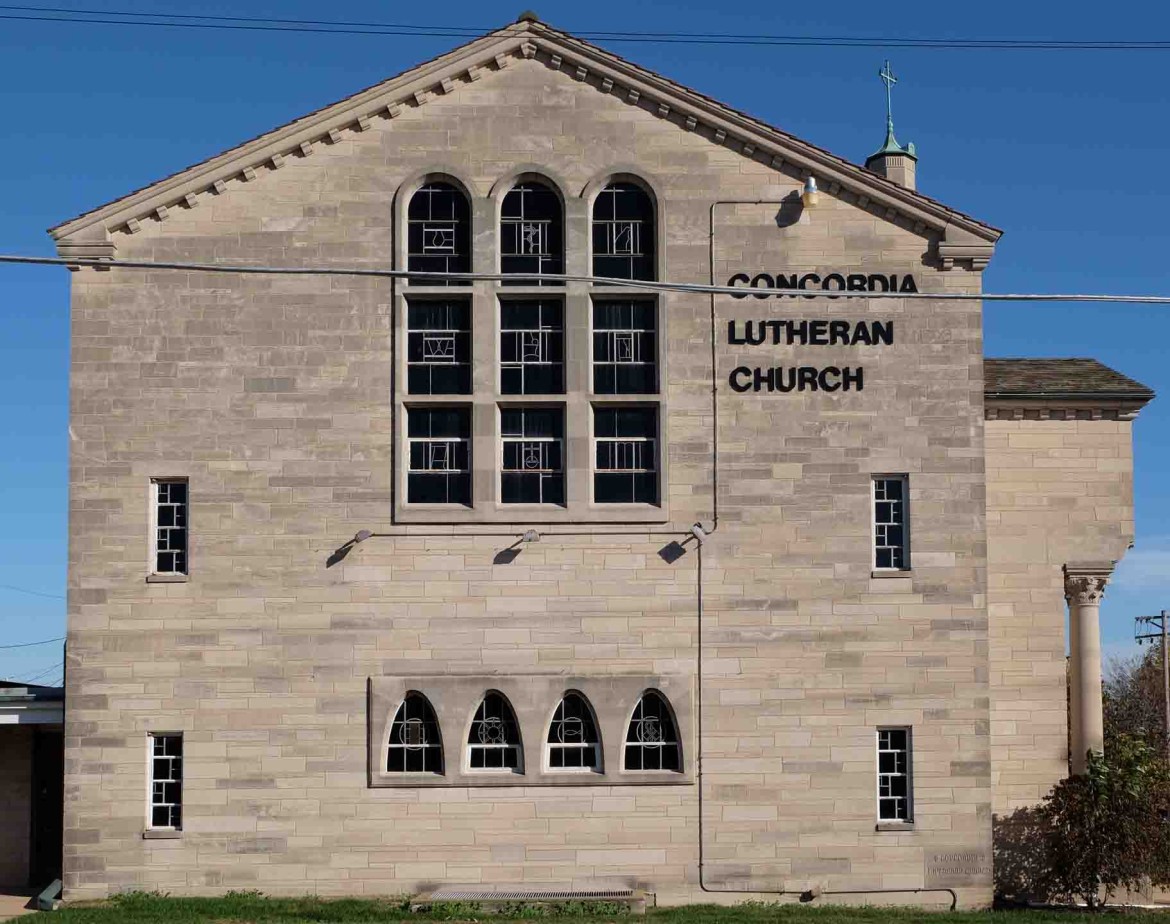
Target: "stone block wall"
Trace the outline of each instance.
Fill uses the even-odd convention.
[[[987,421],[988,556],[992,710],[992,772],[997,816],[1037,802],[1068,772],[1067,693],[1067,615],[1062,567],[1067,562],[1120,560],[1133,539],[1132,458],[1132,423],[1126,420],[1077,420],[1021,419]]]
[[[959,880],[937,872],[943,855],[989,856],[991,802],[981,329],[978,302],[716,299],[716,407],[712,407],[711,300],[687,293],[658,296],[663,332],[664,508],[653,524],[516,522],[514,529],[395,522],[395,320],[403,288],[387,279],[82,270],[73,276],[71,505],[65,888],[71,900],[142,888],[194,895],[247,887],[274,893],[392,894],[439,883],[638,884],[668,903],[702,898],[698,841],[704,837],[702,884],[727,901],[756,889],[907,889],[956,885],[964,905],[990,899],[990,872],[979,863]],[[567,203],[570,272],[587,271],[588,213],[580,193],[611,172],[636,172],[661,201],[665,273],[673,280],[721,281],[739,270],[912,273],[923,291],[978,291],[978,274],[940,269],[929,255],[937,234],[868,210],[856,195],[822,193],[820,207],[791,215],[801,178],[534,59],[514,57],[508,66],[245,179],[115,238],[120,258],[349,267],[394,266],[395,193],[431,170],[458,176],[493,224],[492,185],[518,172],[538,170],[558,185]],[[692,786],[370,788],[365,764],[385,717],[367,715],[369,680],[433,674],[693,675],[705,775]],[[765,317],[893,320],[891,347],[730,346],[725,324]],[[188,477],[192,502],[189,582],[147,584],[150,478]],[[147,732],[185,733],[184,825],[179,839],[144,840]],[[910,473],[913,570],[875,578],[871,558],[871,475]],[[876,825],[876,727],[914,726],[915,824],[893,832]],[[724,384],[732,367],[827,364],[865,366],[864,391],[737,394]],[[563,292],[570,324],[588,325],[589,289],[573,282]],[[681,557],[659,554],[699,521],[712,531],[700,552],[692,538]],[[495,228],[476,228],[476,268],[493,265]],[[380,532],[332,567],[326,560],[360,528]],[[498,554],[531,525],[545,533],[506,564]],[[495,312],[495,285],[475,284],[475,312]],[[568,381],[587,382],[587,357],[576,355]],[[683,751],[697,777],[698,733]],[[912,900],[906,891],[869,894],[871,901]],[[491,360],[494,332],[472,348]]]

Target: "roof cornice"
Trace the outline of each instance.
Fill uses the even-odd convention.
[[[985,420],[1133,420],[1154,395],[1138,396],[1131,394],[1100,393],[1024,395],[1020,394],[1006,395],[989,392],[985,394]]]
[[[436,95],[452,92],[458,82],[479,80],[484,67],[504,69],[520,47],[524,29],[518,24],[475,40],[380,83],[273,130],[48,230],[55,241],[78,236],[91,241],[100,237],[96,230],[136,232],[134,223],[153,218],[164,221],[170,208],[194,208],[193,198],[206,194],[223,195],[227,181],[251,182],[259,171],[280,169],[285,158],[310,156],[314,145],[338,143],[343,131],[365,132],[376,118],[394,120],[407,108],[420,106]]]
[[[749,158],[804,177],[815,174],[823,189],[891,221],[900,219],[917,234],[930,229],[939,234],[938,259],[945,270],[960,263],[978,271],[985,267],[1002,232],[718,102],[579,39],[536,21],[523,21],[484,36],[374,86],[51,229],[62,257],[112,258],[116,251],[112,234],[137,232],[144,221],[166,221],[172,210],[196,208],[203,196],[226,194],[235,183],[250,183],[260,172],[280,169],[288,158],[310,157],[316,145],[338,143],[345,132],[366,132],[374,119],[394,120],[400,113],[508,66],[515,58],[534,59],[676,124],[680,130],[698,133]]]

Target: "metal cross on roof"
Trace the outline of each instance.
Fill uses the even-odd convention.
[[[879,77],[886,84],[887,107],[887,123],[892,129],[892,87],[897,83],[897,79],[893,74],[891,69],[890,62],[886,60],[883,67],[879,72]]]

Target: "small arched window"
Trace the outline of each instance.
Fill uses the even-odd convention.
[[[465,273],[471,271],[471,226],[469,201],[461,190],[448,182],[434,181],[421,186],[412,196],[408,208],[408,270],[416,272]],[[421,285],[466,285],[470,282],[423,278],[411,281]]]
[[[413,772],[443,774],[443,752],[439,724],[433,709],[425,696],[417,691],[408,691],[392,722],[389,737],[386,768],[388,772]]]
[[[557,707],[550,724],[546,743],[547,765],[550,770],[586,770],[602,772],[601,742],[593,712],[585,696],[571,690],[563,696]]]
[[[642,695],[633,713],[626,735],[623,766],[625,770],[673,771],[682,772],[682,753],[673,713],[664,696],[656,690],[647,690]]]
[[[629,182],[611,182],[598,194],[593,207],[592,237],[593,255],[593,276],[637,280],[655,280],[655,230],[654,207],[650,197],[640,186]]]
[[[526,180],[518,183],[505,195],[502,203],[500,225],[501,251],[501,273],[522,275],[529,278],[517,280],[512,284],[533,284],[529,281],[536,276],[536,284],[540,284],[539,276],[563,273],[563,218],[560,198],[553,189],[539,181]]]
[[[468,737],[469,755],[468,765],[470,770],[523,772],[520,730],[513,710],[505,697],[497,691],[489,691],[480,704],[472,721]]]

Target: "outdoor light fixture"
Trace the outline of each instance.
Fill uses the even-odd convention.
[[[521,542],[528,543],[539,542],[541,538],[539,532],[533,529],[529,529],[524,532],[521,538]]]
[[[352,540],[354,544],[358,544],[370,538],[373,534],[370,530],[362,529],[357,532]]]
[[[708,534],[697,521],[691,528],[690,532],[695,539],[701,545],[707,536]]]
[[[817,186],[815,177],[810,175],[805,181],[802,192],[801,199],[805,208],[813,208],[817,206],[819,199],[819,191]]]

